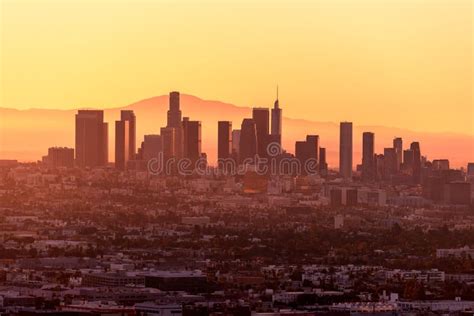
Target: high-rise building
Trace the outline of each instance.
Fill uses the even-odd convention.
[[[267,157],[267,148],[269,137],[268,138],[269,132],[269,108],[253,108],[252,117],[254,121],[256,126],[257,138],[257,148],[258,146],[257,152],[260,157]]]
[[[279,106],[278,91],[278,87],[277,89],[277,97],[274,103],[274,106],[271,111],[271,133],[273,141],[276,141],[281,147],[282,126],[282,110]]]
[[[238,156],[240,152],[240,140],[241,130],[239,129],[234,129],[236,130],[232,130],[232,152],[233,154]]]
[[[299,161],[301,166],[301,170],[303,174],[307,174],[308,171],[305,167],[308,160],[313,159],[317,164],[319,153],[319,135],[307,135],[306,140],[304,141],[297,141],[295,144],[295,156]]]
[[[306,141],[308,144],[308,151],[309,149],[310,158],[315,159],[317,163],[318,162],[319,152],[319,135],[307,135],[306,137]]]
[[[184,152],[184,157],[189,159],[194,162],[200,158],[201,154],[201,121],[194,121],[186,120],[183,126],[184,134],[184,145],[185,143]]]
[[[105,121],[102,125],[103,129],[102,130],[102,139],[103,149],[102,153],[103,165],[109,164],[108,163],[109,159],[108,158],[109,151],[108,144],[108,123],[106,122]]]
[[[181,123],[182,113],[180,109],[180,93],[176,91],[174,91],[169,93],[169,109],[167,113],[167,127],[180,127]]]
[[[93,167],[102,166],[108,163],[108,125],[103,120],[103,111],[99,110],[79,110],[75,117],[75,142],[76,162],[78,167]]]
[[[345,179],[350,179],[352,176],[352,122],[340,122],[340,150],[339,157],[340,155],[339,164],[339,172],[341,176]]]
[[[177,156],[176,155],[175,146],[176,142],[175,137],[176,128],[172,127],[165,127],[160,129],[160,131],[162,143],[162,148],[164,163],[165,163],[170,159]]]
[[[45,158],[45,163],[49,166],[55,168],[59,167],[63,167],[72,168],[74,165],[74,149],[65,147],[52,147],[48,149],[48,154]]]
[[[255,155],[257,155],[258,146],[257,135],[257,130],[255,122],[253,119],[247,119],[242,120],[241,128],[239,146],[239,158],[242,163],[246,159],[254,159]]]
[[[308,143],[305,141],[296,141],[295,144],[295,156],[298,161],[299,161],[301,166],[305,166],[304,165],[309,158],[310,158],[309,149]]]
[[[319,170],[321,175],[323,176],[327,175],[328,167],[328,165],[326,159],[326,148],[320,147],[319,150]]]
[[[393,139],[393,149],[394,147],[396,152],[397,158],[397,163],[399,167],[403,162],[403,142],[402,138],[398,137],[397,137]]]
[[[151,159],[158,159],[160,154],[160,151],[161,153],[163,149],[162,142],[162,136],[160,135],[146,135],[145,134],[144,139],[142,146],[142,151],[143,159],[146,163],[147,162]]]
[[[115,165],[117,169],[122,170],[126,169],[127,163],[130,159],[130,121],[126,120],[115,121]]]
[[[180,92],[174,91],[169,93],[169,109],[167,113],[167,127],[168,129],[172,128],[176,131],[173,132],[174,136],[173,137],[174,141],[173,146],[173,156],[179,158],[183,157],[184,152],[183,129],[182,120],[181,122],[182,114],[180,108]],[[165,138],[162,139],[165,141]]]
[[[363,132],[362,165],[362,179],[365,181],[370,181],[374,180],[375,176],[374,155],[374,144],[375,142],[374,137],[374,133],[370,132]]]
[[[410,148],[413,152],[413,179],[415,183],[420,183],[421,181],[421,153],[420,146],[419,142],[413,142],[410,144]]]
[[[389,180],[391,176],[395,175],[398,171],[398,160],[396,150],[396,149],[391,147],[389,148],[384,148],[384,178]]]
[[[232,122],[228,121],[219,121],[218,124],[218,159],[226,159],[231,157],[232,151]]]
[[[128,121],[129,123],[129,133],[128,131],[129,137],[129,146],[128,144],[129,151],[129,155],[128,160],[132,160],[135,159],[136,150],[136,118],[134,112],[131,110],[122,110],[121,113],[121,121]]]

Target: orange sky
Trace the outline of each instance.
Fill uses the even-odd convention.
[[[360,125],[387,125],[422,131],[448,131],[474,135],[473,74],[473,0],[467,0],[230,0],[170,0],[166,1],[120,0],[0,0],[1,53],[0,106],[18,108],[40,107],[45,108],[104,107],[122,106],[147,97],[165,94],[172,90],[246,106],[270,106],[274,98],[276,83],[280,85],[280,99],[286,116],[321,121],[353,121]]]

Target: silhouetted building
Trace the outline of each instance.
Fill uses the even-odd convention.
[[[252,117],[254,121],[256,126],[257,136],[257,152],[260,157],[267,157],[267,150],[269,130],[269,108],[253,108]]]
[[[320,173],[322,176],[326,176],[328,171],[328,165],[326,159],[326,148],[320,147],[319,152],[319,169]]]
[[[257,131],[255,121],[252,119],[244,119],[242,123],[241,128],[239,147],[239,156],[241,163],[246,159],[253,159],[257,153]]]
[[[398,171],[398,160],[396,150],[395,148],[384,148],[384,178],[389,180],[391,176],[395,175]]]
[[[52,147],[48,149],[48,154],[43,161],[49,166],[55,168],[59,167],[63,167],[72,168],[74,165],[74,149],[65,147]]]
[[[414,151],[410,149],[408,149],[403,151],[403,160],[402,169],[404,173],[409,175],[413,175],[414,157]]]
[[[75,117],[75,142],[76,162],[79,167],[94,167],[106,165],[108,161],[108,125],[103,120],[103,111],[99,110],[79,110]]]
[[[273,109],[271,111],[271,134],[274,138],[273,139],[273,141],[277,142],[281,147],[282,126],[282,110],[279,106],[278,93],[278,89],[277,91],[277,99],[275,100]]]
[[[164,127],[166,128],[161,128],[160,133],[161,134],[162,146],[163,158],[165,163],[170,159],[177,156],[176,155],[175,146],[176,142],[175,138],[176,136],[175,131],[176,133],[176,128],[172,127]]]
[[[144,141],[142,147],[142,153],[143,159],[147,162],[151,159],[158,159],[160,154],[160,151],[161,153],[163,149],[162,142],[162,136],[160,135],[155,135],[151,134],[153,135],[145,135],[144,137]]]
[[[304,167],[311,158],[317,165],[319,153],[319,135],[307,135],[306,141],[297,141],[295,144],[295,157],[299,160],[303,174],[307,174],[310,170]]]
[[[200,158],[201,154],[201,121],[191,121],[187,120],[183,121],[184,141],[184,157],[189,159],[194,162]]]
[[[374,157],[375,176],[376,180],[380,180],[384,178],[385,171],[385,167],[384,158],[385,158],[383,154],[375,154]]]
[[[219,121],[218,124],[218,159],[226,159],[230,157],[232,153],[232,122],[228,121]]]
[[[306,142],[308,143],[310,156],[317,162],[319,161],[319,135],[307,135],[306,138]]]
[[[131,110],[122,110],[121,113],[121,121],[128,121],[129,123],[128,131],[129,139],[129,146],[128,144],[129,151],[129,155],[128,159],[132,161],[135,157],[136,151],[136,117],[133,111]]]
[[[182,117],[182,113],[180,109],[180,92],[174,91],[169,93],[169,109],[167,113],[167,124],[166,128],[168,129],[167,134],[171,133],[169,129],[173,128],[174,130],[172,150],[173,154],[172,156],[179,158],[183,157],[184,151],[183,128],[181,119]],[[165,148],[170,150],[172,146],[163,146],[165,151]],[[164,136],[163,141],[167,140]],[[169,151],[166,153],[170,153]]]
[[[450,168],[449,160],[447,159],[437,159],[432,161],[432,169],[435,170],[449,170]]]
[[[393,139],[393,148],[395,149],[397,157],[397,163],[399,167],[402,164],[403,160],[403,142],[402,138],[398,137]]]
[[[348,179],[352,177],[352,122],[340,122],[340,149],[339,156],[340,154],[339,163],[339,173],[344,179]]]
[[[240,140],[241,130],[239,129],[234,129],[236,130],[232,130],[232,153],[236,155],[238,158],[240,151]]]
[[[129,135],[130,130],[129,126],[130,122],[126,120],[115,121],[115,165],[117,169],[122,170],[126,168],[127,163],[130,159],[130,133]]]
[[[374,133],[370,132],[363,132],[362,159],[362,179],[365,181],[372,181],[375,179],[374,150]]]
[[[410,148],[413,152],[413,169],[412,167],[413,173],[413,179],[415,183],[420,183],[421,181],[421,155],[420,144],[417,142],[412,142],[410,146]]]

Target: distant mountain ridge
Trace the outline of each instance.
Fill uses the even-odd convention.
[[[48,147],[57,146],[74,147],[74,116],[77,110],[37,109],[19,110],[0,107],[0,159],[17,159],[23,161],[36,161],[46,154]],[[353,141],[354,155],[354,166],[360,163],[362,132],[369,131],[375,132],[376,152],[382,153],[384,147],[391,147],[393,137],[403,137],[405,149],[413,141],[420,141],[423,155],[427,155],[429,159],[448,158],[454,167],[466,166],[467,162],[474,161],[474,136],[451,133],[439,133],[417,132],[405,129],[379,126],[360,126],[354,121]],[[202,150],[207,153],[211,165],[216,161],[217,141],[217,121],[222,120],[232,121],[234,129],[240,129],[242,118],[251,117],[252,108],[248,107],[240,107],[226,102],[204,100],[191,95],[181,94],[181,109],[184,117],[202,121]],[[137,145],[139,146],[145,134],[158,134],[162,126],[166,125],[166,112],[168,108],[168,95],[162,95],[141,100],[124,107],[104,109],[105,120],[109,123],[109,160],[114,161],[114,121],[120,118],[120,110],[126,109],[134,110],[137,118]],[[292,119],[283,117],[283,147],[290,152],[294,152],[294,142],[305,138],[306,134],[316,134],[320,136],[321,147],[326,147],[330,167],[337,168],[338,160],[339,124],[330,122],[318,122],[305,119]],[[283,114],[285,114],[285,104],[282,104]]]

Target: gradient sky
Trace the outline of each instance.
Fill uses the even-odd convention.
[[[321,121],[352,121],[359,125],[386,125],[425,131],[450,131],[474,135],[473,74],[473,0],[260,0],[193,1],[88,0],[29,0],[1,0],[1,68],[0,107],[34,108],[110,107],[123,106],[141,99],[177,90],[207,99],[220,100],[244,106],[270,106],[275,96],[275,85],[280,85],[280,99],[286,116]]]

